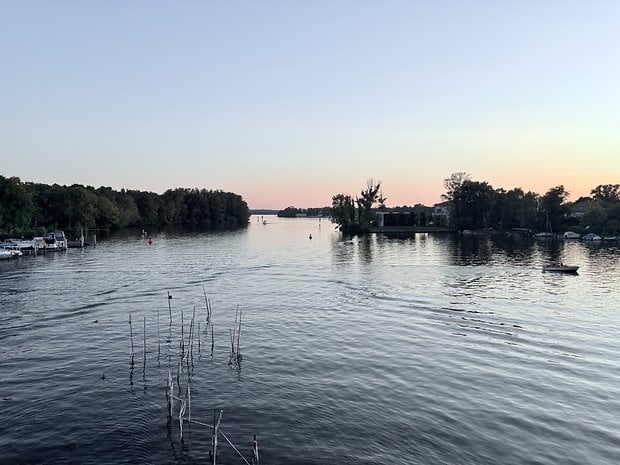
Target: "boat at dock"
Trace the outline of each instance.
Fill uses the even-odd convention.
[[[67,249],[67,240],[65,235],[63,231],[54,231],[48,233],[44,239],[45,244],[44,249],[46,251],[63,251]]]
[[[5,248],[0,248],[0,260],[6,260],[10,259],[15,258],[22,255],[22,252],[18,250],[7,249]]]
[[[2,258],[13,258],[5,252],[7,251],[13,252],[13,256],[32,255],[38,253],[39,248],[39,244],[33,240],[10,239],[0,244],[0,250],[5,251]]]

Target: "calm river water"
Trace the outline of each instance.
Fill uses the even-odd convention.
[[[265,225],[254,216],[247,230],[226,233],[154,234],[152,246],[134,236],[114,238],[87,249],[0,263],[0,464],[162,464],[209,463],[212,428],[186,422],[181,442],[178,420],[168,424],[165,389],[170,365],[175,374],[180,356],[181,326],[187,344],[194,307],[202,329],[193,349],[193,366],[184,365],[179,385],[191,380],[191,418],[212,426],[214,410],[222,411],[221,430],[250,462],[253,434],[257,435],[261,464],[569,464],[612,465],[620,461],[620,250],[618,246],[465,238],[448,235],[383,236],[343,239],[326,220],[268,218]],[[230,328],[234,326],[237,306],[242,310],[241,367],[229,366]],[[580,265],[579,275],[541,273],[541,265],[556,261]],[[217,463],[244,464],[242,457],[220,436]],[[203,286],[213,309],[214,353],[206,329]],[[134,335],[135,367],[130,366],[130,313]],[[172,323],[169,327],[168,290],[171,294]],[[144,360],[144,327],[146,331],[146,366]]]

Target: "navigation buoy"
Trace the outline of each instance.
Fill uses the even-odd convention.
[[[152,245],[153,243],[152,239],[149,237],[148,242],[149,245]]]
[[[309,237],[310,241],[312,238],[312,234],[310,234]]]

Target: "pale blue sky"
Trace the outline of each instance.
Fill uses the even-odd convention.
[[[443,190],[442,180],[453,172],[464,171],[497,187],[521,187],[541,193],[562,182],[575,198],[599,184],[620,182],[620,1],[166,1],[0,1],[0,174],[28,181],[132,188],[160,192],[177,186],[222,189],[240,193],[252,208],[326,206],[336,192],[357,193],[370,177],[382,181],[389,205],[437,202]]]

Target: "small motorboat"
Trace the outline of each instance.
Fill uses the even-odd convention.
[[[576,273],[579,268],[579,266],[569,265],[565,265],[561,263],[558,265],[547,265],[543,266],[543,272],[555,272],[572,273]]]

